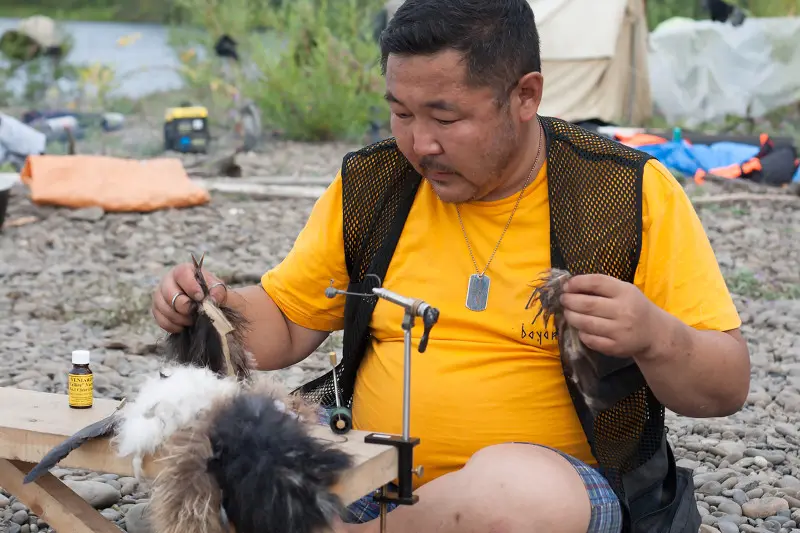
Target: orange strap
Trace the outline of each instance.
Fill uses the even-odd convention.
[[[705,177],[709,174],[728,179],[735,179],[754,172],[762,170],[761,158],[755,157],[741,164],[733,164],[721,167],[714,168],[708,171],[698,169],[694,176],[694,180],[699,186],[705,182]]]

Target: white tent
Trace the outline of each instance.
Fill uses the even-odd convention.
[[[544,82],[544,94],[539,113],[573,121],[596,119],[624,125],[640,126],[652,116],[652,105],[648,67],[648,31],[644,0],[529,0],[540,35]]]
[[[572,121],[596,119],[626,125],[641,125],[651,116],[652,106],[647,61],[647,47],[648,31],[643,0],[528,0],[532,8],[540,36],[543,65],[544,93],[539,113]],[[403,0],[388,0],[386,6],[390,19]]]

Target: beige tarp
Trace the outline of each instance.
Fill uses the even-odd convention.
[[[543,62],[544,92],[540,113],[574,121],[597,119],[625,125],[642,125],[653,113],[647,62],[648,54],[648,31],[643,0],[530,0],[540,35]]]
[[[651,117],[652,107],[647,60],[648,31],[643,0],[528,0],[533,10],[541,41],[544,81],[544,92],[541,113],[571,121],[595,119],[626,125],[640,125]],[[390,18],[402,2],[402,0],[389,0],[386,5]]]

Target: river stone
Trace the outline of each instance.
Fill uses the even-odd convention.
[[[717,523],[717,528],[720,533],[739,533],[740,530],[738,525],[732,522],[726,521],[721,521]]]
[[[718,510],[726,514],[731,515],[742,515],[742,510],[741,506],[737,503],[733,501],[725,501],[718,506]]]
[[[121,496],[118,490],[111,486],[102,482],[89,480],[79,481],[65,480],[64,483],[89,504],[98,509],[109,507],[117,502]]]
[[[761,498],[751,500],[742,505],[742,509],[743,515],[749,518],[766,518],[773,515],[782,510],[788,510],[789,506],[787,502],[781,498],[765,496]]]

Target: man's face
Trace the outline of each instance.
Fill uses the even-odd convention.
[[[466,82],[466,69],[461,54],[455,51],[444,51],[432,56],[388,57],[386,75],[387,98],[391,111],[391,129],[399,148],[419,173],[426,178],[442,201],[456,203],[480,199],[502,184],[504,170],[519,147],[520,131],[522,124],[518,116],[518,107],[511,101],[506,105],[498,105],[495,92],[489,87],[469,87]]]

